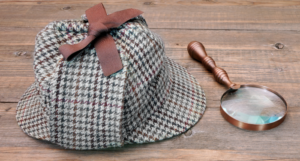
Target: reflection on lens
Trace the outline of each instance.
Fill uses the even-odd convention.
[[[224,94],[221,101],[221,105],[224,111],[230,116],[239,121],[250,124],[265,124],[272,123],[276,121],[281,119],[285,114],[286,110],[286,105],[280,97],[273,93],[265,89],[258,88],[254,87],[242,87],[234,92],[228,92]]]

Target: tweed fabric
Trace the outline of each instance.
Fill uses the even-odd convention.
[[[35,138],[49,141],[69,149],[87,150],[94,149],[101,149],[113,147],[120,147],[125,144],[153,142],[178,135],[186,131],[198,122],[205,110],[205,94],[193,76],[188,73],[185,69],[165,56],[163,41],[160,37],[149,30],[146,22],[141,15],[128,21],[119,27],[111,30],[110,34],[114,40],[123,65],[123,69],[114,74],[107,77],[103,75],[94,47],[90,45],[86,48],[71,61],[64,61],[57,48],[64,44],[75,44],[87,37],[88,25],[85,16],[80,20],[72,20],[56,21],[49,24],[37,35],[34,59],[34,68],[36,81],[30,86],[22,97],[18,105],[16,118],[19,125],[26,134]]]

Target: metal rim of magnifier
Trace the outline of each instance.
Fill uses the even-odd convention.
[[[241,87],[239,88],[251,87],[263,89],[267,90],[275,94],[276,95],[284,102],[286,109],[284,116],[280,119],[274,122],[266,124],[251,124],[240,121],[235,119],[229,115],[223,110],[222,106],[222,102],[223,96],[229,92],[230,90],[230,89],[223,94],[220,101],[221,105],[220,106],[220,110],[221,114],[224,118],[227,121],[233,125],[242,129],[256,131],[262,131],[271,129],[276,127],[281,124],[284,120],[286,116],[288,108],[288,106],[285,100],[280,94],[273,90],[265,86],[245,84],[246,85],[241,85]]]

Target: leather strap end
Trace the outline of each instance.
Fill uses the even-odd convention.
[[[123,69],[123,66],[120,58],[118,59],[114,59],[115,64],[111,64],[110,63],[109,68],[102,68],[103,73],[105,76],[109,76]],[[105,65],[104,65],[104,66],[108,67]],[[103,66],[102,64],[101,66]]]
[[[97,40],[95,44],[95,48],[103,73],[106,76],[108,76],[117,72],[123,68],[123,65],[118,51],[116,47],[116,45],[111,35],[107,34],[104,36],[103,36]]]
[[[73,47],[70,45],[67,44],[63,45],[59,47],[59,51],[63,56],[64,60],[68,60],[67,61],[71,60],[73,54],[75,54],[73,51]]]
[[[65,44],[59,47],[59,51],[63,56],[64,60],[67,60],[68,61],[72,59],[76,54],[77,53],[83,49],[95,39],[95,36],[94,35],[91,35],[87,36],[84,40],[83,39],[80,43],[71,45],[69,44]]]

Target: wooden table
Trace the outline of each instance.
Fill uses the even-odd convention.
[[[99,151],[77,151],[67,150],[47,142],[34,139],[24,134],[17,124],[15,118],[17,101],[34,80],[34,73],[32,68],[35,39],[36,34],[46,25],[52,21],[65,19],[80,18],[86,9],[101,1],[95,0],[68,0],[64,1],[60,0],[0,0],[0,7],[0,160],[153,160],[165,160],[169,159],[180,160],[300,160],[300,40],[300,1],[292,0],[251,0],[247,1],[237,0],[203,0],[199,1],[191,0],[162,0],[146,1],[130,0],[106,0],[102,1],[109,13],[128,8],[136,8],[142,10],[150,28],[162,36],[165,42],[166,54],[184,67],[195,76],[205,91],[207,99],[207,109],[203,117],[198,124],[185,134],[163,142],[139,145],[130,145],[122,148]],[[233,82],[265,85],[281,93],[285,98],[289,106],[287,118],[283,124],[272,130],[261,132],[255,132],[238,129],[225,121],[220,114],[219,109],[220,96],[227,89],[215,82],[213,76],[203,68],[203,66],[190,58],[186,49],[187,44],[193,40],[201,41],[206,47],[209,55],[213,57],[218,65],[227,71]]]

